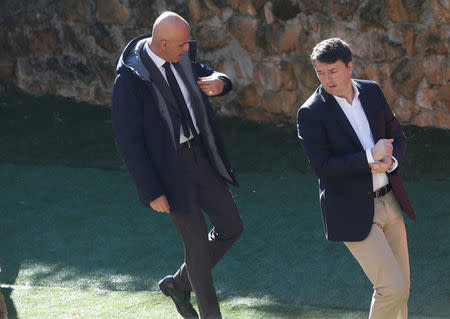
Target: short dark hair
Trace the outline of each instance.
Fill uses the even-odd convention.
[[[334,63],[339,60],[341,60],[347,66],[350,61],[352,61],[352,55],[351,50],[348,44],[344,41],[339,38],[331,38],[322,41],[315,46],[311,54],[310,58],[313,65],[316,60],[323,63]]]

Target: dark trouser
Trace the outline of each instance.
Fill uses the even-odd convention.
[[[242,221],[237,208],[229,190],[224,180],[212,166],[203,150],[202,146],[197,144],[190,148],[184,148],[180,150],[180,159],[185,177],[188,185],[187,189],[189,201],[189,212],[172,212],[170,215],[175,226],[183,239],[185,250],[185,261],[174,276],[175,286],[179,289],[194,291],[202,319],[211,319],[222,318],[212,277],[212,268],[225,254],[243,231]],[[202,211],[208,215],[213,227],[209,234]]]

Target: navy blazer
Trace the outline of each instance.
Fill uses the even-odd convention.
[[[326,92],[320,85],[315,92],[299,109],[297,118],[298,122],[298,135],[306,152],[308,158],[319,180],[320,202],[326,239],[334,241],[362,241],[368,236],[373,222],[374,212],[373,179],[370,168],[368,164],[365,151],[345,114],[333,96]],[[398,166],[396,170],[388,174],[388,178],[393,188],[394,193],[402,208],[413,220],[415,215],[405,188],[398,172],[405,155],[407,142],[398,120],[392,112],[380,88],[375,82],[355,79],[360,93],[359,97],[370,126],[375,143],[380,139],[394,138],[393,149],[393,156],[398,160]]]
[[[147,34],[134,39],[128,44],[119,60],[117,68],[117,76],[114,83],[111,102],[112,120],[115,139],[119,151],[126,167],[133,179],[140,201],[146,207],[150,207],[149,202],[165,194],[173,211],[187,211],[188,205],[186,182],[182,174],[178,157],[180,124],[179,109],[167,83],[160,72],[148,56],[147,62],[143,53],[143,47],[151,35]],[[224,179],[232,184],[237,185],[234,175],[230,167],[216,121],[214,111],[206,95],[197,87],[196,78],[203,76],[208,76],[216,72],[226,83],[223,94],[228,93],[232,89],[231,81],[225,75],[197,62],[192,62],[185,53],[178,63],[173,64],[182,78],[190,93],[192,104],[201,133],[203,143],[213,165]]]

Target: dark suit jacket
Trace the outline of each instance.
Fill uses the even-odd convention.
[[[374,203],[372,174],[368,164],[365,151],[345,114],[332,95],[319,86],[315,92],[301,107],[298,112],[298,133],[309,160],[319,180],[320,200],[325,233],[328,240],[339,241],[362,241],[368,236],[373,222],[374,212]],[[374,81],[355,80],[360,93],[359,97],[370,126],[375,143],[380,139],[394,138],[394,148],[393,155],[398,161],[398,168],[387,175],[395,194],[402,208],[411,218],[415,219],[415,214],[409,200],[398,170],[402,163],[406,150],[407,141],[399,122],[391,111],[381,89]]]
[[[154,63],[143,50],[145,43],[151,35],[147,34],[134,39],[128,44],[119,60],[117,68],[117,76],[114,83],[111,102],[112,118],[115,140],[126,167],[134,181],[140,201],[146,207],[150,207],[149,203],[163,194],[167,196],[172,211],[187,211],[188,205],[186,183],[180,169],[178,157],[180,130],[180,118],[179,109],[168,85]],[[235,178],[225,153],[224,146],[216,122],[214,111],[205,94],[198,88],[196,81],[197,77],[210,75],[216,71],[199,63],[193,63],[185,53],[178,63],[173,63],[189,91],[193,108],[205,147],[212,164],[223,178],[232,184],[237,185]],[[219,73],[226,83],[223,94],[231,90],[231,81],[223,74]]]

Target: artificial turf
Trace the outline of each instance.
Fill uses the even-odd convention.
[[[113,142],[109,110],[103,107],[48,97],[35,98],[18,92],[12,92],[0,98],[0,257],[2,292],[6,299],[11,318],[176,318],[172,304],[157,289],[157,281],[175,270],[182,261],[182,243],[168,217],[139,206],[131,180],[123,167]],[[243,217],[246,232],[213,271],[224,318],[366,318],[371,296],[371,286],[356,262],[342,244],[327,242],[323,234],[318,200],[317,183],[296,136],[295,125],[279,127],[232,118],[220,118],[219,122],[230,158],[241,186],[231,189]],[[449,264],[450,150],[448,146],[450,131],[406,126],[404,130],[409,139],[408,152],[401,173],[418,216],[416,223],[406,219],[410,252],[412,285],[409,305],[411,318],[450,318],[448,268]]]

